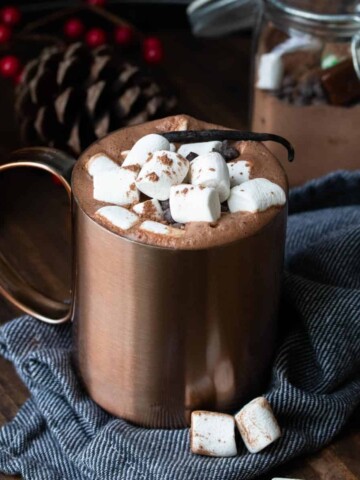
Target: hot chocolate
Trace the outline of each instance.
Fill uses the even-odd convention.
[[[283,169],[277,160],[262,143],[251,141],[228,141],[214,140],[205,142],[171,143],[164,137],[165,132],[190,131],[216,129],[225,131],[224,127],[202,122],[185,115],[179,115],[120,130],[94,144],[83,153],[74,170],[73,179],[73,190],[81,209],[96,222],[115,233],[135,241],[162,247],[186,249],[202,249],[226,244],[255,234],[273,221],[286,207],[287,180]]]

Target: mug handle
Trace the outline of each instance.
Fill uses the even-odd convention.
[[[4,254],[0,251],[0,292],[5,298],[22,311],[40,320],[50,324],[61,324],[71,319],[72,307],[71,291],[69,300],[63,302],[52,299],[43,294],[27,283],[9,263]],[[45,147],[31,147],[17,150],[10,155],[10,162],[0,166],[0,172],[15,168],[29,167],[44,170],[54,175],[61,183],[65,188],[70,199],[71,195],[70,178],[75,163],[75,159],[69,155],[59,150]]]

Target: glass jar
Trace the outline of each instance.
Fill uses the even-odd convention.
[[[274,133],[284,136],[295,145],[296,157],[294,164],[284,163],[291,185],[296,185],[334,170],[360,168],[360,64],[359,60],[360,30],[360,2],[351,0],[264,0],[255,43],[255,59],[253,73],[252,130]],[[270,146],[279,159],[283,158],[281,149]]]

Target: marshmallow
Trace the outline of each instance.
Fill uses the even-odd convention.
[[[133,226],[139,221],[139,217],[125,208],[117,206],[106,206],[99,209],[96,213],[102,217],[107,220],[115,226],[123,230],[128,230]]]
[[[223,146],[221,141],[207,141],[209,142],[192,143],[184,144],[179,147],[178,152],[180,154],[184,156],[185,157],[192,152],[198,155],[203,155],[211,152],[215,149],[219,149]]]
[[[115,170],[121,167],[117,164],[106,155],[102,153],[100,153],[91,157],[88,161],[86,165],[87,170],[89,174],[93,177],[97,174],[109,170]]]
[[[261,55],[259,63],[258,72],[257,88],[264,90],[275,90],[279,89],[281,85],[284,72],[284,67],[282,59],[280,53],[269,53]]]
[[[323,47],[323,43],[317,38],[311,35],[307,34],[297,34],[290,37],[283,42],[279,44],[270,52],[278,55],[282,55],[302,50],[319,50]]]
[[[235,416],[235,420],[241,436],[248,450],[252,453],[256,453],[262,450],[281,437],[281,431],[272,411],[270,404],[264,397],[258,397],[243,407]]]
[[[123,163],[123,166],[138,164],[142,167],[148,159],[150,154],[160,150],[170,150],[170,144],[168,140],[164,137],[160,135],[156,134],[148,134],[137,141],[127,155]]]
[[[214,188],[205,187],[187,184],[182,184],[171,188],[170,195],[170,210],[172,218],[177,222],[181,223],[194,222],[213,222],[219,219],[221,215],[221,206],[218,193]]]
[[[263,178],[257,178],[245,182],[232,188],[228,202],[229,209],[232,213],[240,211],[253,212],[263,211],[273,206],[280,206],[286,204],[286,195],[283,189],[275,183]]]
[[[174,143],[170,143],[170,149],[168,149],[172,152],[176,152],[176,147]]]
[[[140,225],[140,229],[145,231],[162,235],[165,235],[180,236],[184,234],[184,230],[171,227],[170,227],[158,222],[147,220]]]
[[[121,151],[120,155],[125,159],[130,152],[130,150],[123,150],[125,151]]]
[[[230,415],[204,411],[193,411],[191,415],[191,426],[190,437],[191,451],[195,454],[218,457],[229,457],[237,455],[237,450],[235,438],[235,425],[234,418]]]
[[[250,179],[251,168],[251,164],[247,161],[241,160],[237,160],[239,161],[228,162],[227,165],[229,171],[230,179],[230,186],[233,187],[242,183]]]
[[[93,193],[94,199],[101,201],[118,205],[130,205],[139,202],[139,192],[136,186],[135,180],[136,180],[137,173],[126,168],[121,168],[119,167],[115,170],[106,170],[96,174],[93,178]]]
[[[189,161],[187,160],[177,153],[168,151],[161,150],[154,153],[152,155],[142,168],[136,181],[137,187],[141,192],[150,197],[159,200],[165,200],[169,199],[171,186],[180,184],[187,175],[189,168]]]
[[[230,194],[230,181],[229,170],[225,161],[221,154],[215,152],[211,152],[200,156],[199,156],[191,162],[190,168],[191,182],[193,185],[197,185],[215,188],[219,194],[220,202],[226,201]]]
[[[134,212],[141,216],[146,216],[152,218],[156,220],[162,220],[164,216],[162,208],[158,200],[154,199],[150,199],[152,200],[147,200],[141,203],[136,204],[133,208]]]

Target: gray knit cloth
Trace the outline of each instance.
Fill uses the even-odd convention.
[[[282,438],[259,454],[250,454],[240,445],[238,456],[233,458],[211,458],[192,455],[189,449],[189,429],[171,430],[142,429],[109,415],[91,401],[80,387],[71,363],[71,325],[50,326],[25,316],[6,324],[0,331],[0,353],[15,364],[21,377],[31,392],[31,396],[13,421],[0,430],[0,470],[9,473],[20,473],[25,479],[38,480],[42,479],[193,480],[223,480],[250,479],[300,454],[318,449],[331,440],[343,426],[360,401],[360,173],[339,172],[292,191],[287,243],[286,269],[280,318],[281,335],[272,370],[272,380],[264,393],[273,407],[283,431]]]

